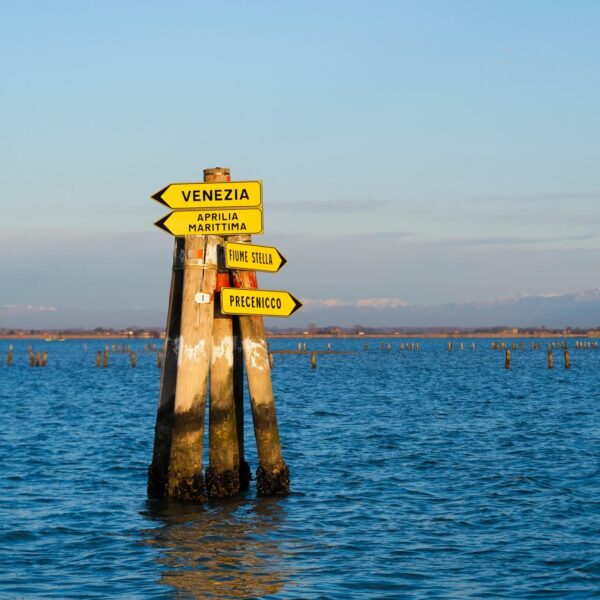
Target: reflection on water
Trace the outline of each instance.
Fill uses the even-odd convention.
[[[171,586],[183,597],[198,598],[253,598],[277,594],[291,577],[284,564],[282,547],[275,534],[281,526],[283,515],[282,499],[236,499],[214,506],[198,506],[161,500],[149,500],[144,515],[147,519],[156,522],[157,526],[144,532],[145,542],[160,550],[158,564],[161,575],[159,583]]]

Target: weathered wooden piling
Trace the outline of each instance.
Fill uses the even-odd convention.
[[[553,367],[553,352],[552,348],[549,348],[548,350],[547,357],[548,369],[552,369]]]
[[[315,351],[314,350],[311,354],[311,367],[312,369],[316,369],[317,365],[317,356]]]
[[[7,367],[11,367],[12,366],[13,354],[13,346],[11,345],[10,344],[8,349],[7,356]]]
[[[273,352],[269,352],[268,354],[269,360],[269,365],[272,370],[274,366],[274,357]]]
[[[282,457],[269,364],[266,348],[266,338],[263,320],[261,316],[241,316],[239,318],[248,386],[250,397],[259,464],[257,471],[257,490],[260,495],[276,495],[289,493],[290,485],[289,470]],[[258,286],[255,272],[250,271],[232,271],[234,287],[255,290]]]
[[[131,366],[132,368],[136,368],[136,353],[135,351],[131,351],[130,355],[131,361]]]
[[[251,472],[249,464],[245,461],[244,434],[244,359],[242,339],[239,319],[234,317],[233,323],[234,364],[233,375],[234,393],[237,439],[237,443],[239,462],[239,471],[240,491],[244,491],[248,489],[251,478]]]
[[[103,356],[103,368],[107,368],[109,363],[109,351],[108,344],[105,348]]]
[[[162,497],[168,495],[168,472],[172,441],[176,384],[177,378],[178,349],[180,340],[181,320],[181,308],[183,292],[183,274],[185,258],[185,238],[176,236],[174,244],[165,340],[162,352],[157,355],[157,366],[162,366],[160,389],[155,428],[152,462],[148,470],[148,494],[152,497]]]
[[[568,349],[564,349],[564,365],[566,369],[570,369],[571,365],[570,360],[570,356],[569,351]]]
[[[448,342],[448,350],[451,351],[453,350],[453,344],[452,342]]]
[[[511,357],[511,351],[507,349],[505,352],[505,369],[510,369]]]
[[[230,277],[225,268],[222,240],[220,240],[218,251],[219,272],[216,283],[212,337],[212,350],[210,368],[209,438],[209,463],[206,473],[206,484],[209,497],[220,498],[234,495],[240,491],[240,476],[236,413],[234,391],[234,356],[233,319],[221,312],[220,288],[231,286]]]
[[[42,357],[41,365],[42,367],[46,367],[48,358],[48,351],[44,351]]]
[[[215,236],[186,236],[181,311],[181,327],[179,340],[177,377],[175,393],[174,414],[168,474],[168,496],[185,500],[206,500],[204,475],[202,469],[202,454],[206,396],[212,340],[214,291],[216,282],[217,258],[217,248],[220,240]]]
[[[35,356],[35,367],[39,367],[42,366],[42,356],[41,352],[38,351]]]
[[[34,367],[35,365],[35,356],[31,346],[31,344],[28,348],[29,365],[30,367]]]
[[[156,365],[158,368],[162,368],[162,354],[161,350],[158,350],[156,354]]]

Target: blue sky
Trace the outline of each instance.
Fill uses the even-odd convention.
[[[519,293],[568,292],[599,286],[600,107],[600,3],[589,1],[539,1],[522,2],[187,2],[3,3],[0,9],[0,182],[3,193],[0,199],[0,305],[26,305],[95,310],[164,309],[167,299],[172,239],[151,225],[166,212],[149,196],[170,182],[200,179],[204,167],[230,166],[234,179],[263,179],[266,234],[256,241],[276,244],[290,261],[279,275],[262,277],[263,287],[287,288],[303,299],[397,298],[418,305],[486,299]]]

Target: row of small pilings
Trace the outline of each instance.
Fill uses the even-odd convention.
[[[28,351],[29,367],[46,367],[48,361],[49,353],[47,350],[34,352],[32,346],[28,346]],[[96,368],[107,368],[109,364],[109,358],[110,354],[108,344],[103,351],[101,350],[96,353]],[[135,368],[137,364],[137,357],[136,352],[130,349],[126,350],[114,350],[114,346],[112,351],[119,352],[129,352],[131,360],[131,367]],[[11,367],[13,363],[14,350],[13,345],[9,345],[7,353],[6,362],[7,367]],[[156,366],[162,369],[163,351],[156,351]]]
[[[564,362],[564,367],[569,370],[571,366],[569,351],[567,347],[563,348]],[[552,348],[548,348],[547,353],[547,361],[548,369],[552,369],[554,366],[554,357]],[[505,349],[505,368],[510,370],[511,358],[511,350]]]
[[[48,351],[44,351],[43,353],[39,351],[34,353],[32,346],[29,346],[28,349],[29,367],[46,367],[48,359]],[[13,363],[13,356],[14,350],[12,345],[9,345],[6,362],[7,367],[11,367]]]
[[[98,368],[102,367],[107,369],[109,362],[109,353],[108,346],[106,346],[104,351],[98,351],[96,355],[96,367]],[[130,355],[131,363],[131,368],[136,368],[137,364],[137,355],[135,351],[129,349],[128,351]],[[158,368],[162,368],[163,356],[163,351],[156,351],[156,365]]]

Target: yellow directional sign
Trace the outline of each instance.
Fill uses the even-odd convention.
[[[286,291],[263,290],[232,288],[221,288],[221,310],[223,314],[238,315],[259,315],[275,317],[288,317],[301,307],[302,305],[293,295]]]
[[[258,208],[262,207],[262,181],[242,181],[241,182],[183,183],[170,184],[151,197],[157,201],[173,209],[211,209]]]
[[[268,272],[277,272],[287,262],[285,258],[275,247],[227,242],[225,244],[225,264],[227,268],[241,270],[263,271]]]
[[[197,235],[224,235],[249,234],[259,234],[263,232],[262,209],[241,209],[237,210],[217,210],[213,211],[201,210],[173,211],[155,223],[155,225],[176,236]]]

